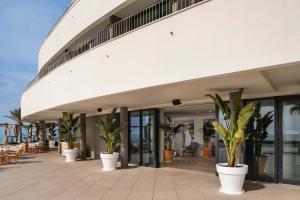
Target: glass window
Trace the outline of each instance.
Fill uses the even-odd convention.
[[[291,181],[300,181],[300,101],[292,101],[290,102],[283,102],[282,109],[282,114],[283,144],[283,179]]]

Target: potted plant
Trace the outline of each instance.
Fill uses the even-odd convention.
[[[172,122],[171,118],[168,116],[166,116],[166,121],[164,124],[160,124],[160,129],[162,129],[164,134],[164,144],[165,148],[164,153],[164,158],[166,163],[172,163],[174,160],[174,150],[172,150],[172,147],[175,136],[184,126],[184,124],[180,124],[176,125],[176,124]]]
[[[120,136],[122,129],[122,127],[118,125],[117,120],[115,119],[117,108],[113,108],[113,110],[103,118],[100,122],[95,124],[100,130],[100,138],[105,142],[107,151],[105,152],[101,152],[100,155],[103,167],[102,171],[112,171],[116,169],[117,163],[119,157],[119,153],[114,151],[122,144],[120,137]]]
[[[265,140],[268,136],[267,128],[273,121],[273,111],[267,112],[263,117],[260,113],[261,108],[261,104],[257,103],[254,114],[254,122],[256,122],[256,126],[254,130],[253,131],[253,135],[256,161],[258,165],[258,172],[259,176],[263,176],[265,174],[264,172],[266,164],[267,159],[267,155],[262,155],[262,145]]]
[[[49,136],[49,148],[55,148],[55,139],[56,133],[55,135],[56,129],[55,131],[56,125],[55,123],[50,123],[48,124]]]
[[[203,129],[203,138],[204,144],[203,153],[203,157],[208,158],[211,156],[210,148],[208,147],[209,143],[210,140],[213,134],[215,133],[214,128],[210,121],[209,121],[205,123],[204,122]]]
[[[220,163],[216,164],[216,168],[218,173],[221,185],[220,191],[224,193],[231,194],[241,194],[244,192],[243,187],[244,180],[246,175],[248,171],[248,165],[238,163],[239,150],[245,139],[245,132],[244,130],[248,123],[254,112],[255,105],[254,101],[249,103],[244,106],[241,106],[241,100],[243,89],[241,88],[238,92],[233,102],[232,109],[227,105],[217,93],[214,97],[213,95],[208,95],[215,103],[217,105],[223,116],[225,121],[225,127],[222,123],[215,121],[213,124],[215,131],[219,133],[224,143],[226,151],[227,157],[227,163]]]
[[[61,126],[59,132],[63,135],[64,139],[67,143],[68,148],[63,150],[66,158],[65,162],[74,162],[76,159],[78,153],[78,149],[74,149],[74,143],[76,140],[76,130],[77,130],[79,126],[78,127],[77,123],[79,119],[79,116],[75,116],[75,114],[73,113],[67,112],[63,112],[63,117],[61,122]]]

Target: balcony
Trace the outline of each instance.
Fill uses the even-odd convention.
[[[41,79],[58,67],[70,60],[75,58],[83,53],[108,42],[141,27],[161,19],[174,13],[178,12],[195,5],[202,3],[207,2],[207,0],[162,0],[126,18],[111,25],[106,28],[95,33],[86,38],[77,44],[74,48],[70,49],[65,49],[64,53],[58,56],[53,60],[49,63],[42,67],[42,68],[35,78],[28,84],[27,89],[31,87]]]

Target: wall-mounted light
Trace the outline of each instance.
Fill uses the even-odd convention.
[[[170,31],[170,35],[173,36],[174,36],[174,32],[172,31]]]
[[[181,105],[182,103],[180,99],[173,99],[172,102],[173,105]]]
[[[110,57],[107,53],[106,56],[106,58],[109,58]]]
[[[102,112],[102,108],[97,108],[97,112]]]

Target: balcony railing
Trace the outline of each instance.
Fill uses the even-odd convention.
[[[27,89],[32,86],[42,78],[62,64],[93,48],[124,34],[155,21],[172,14],[181,10],[202,2],[209,1],[207,0],[162,0],[134,14],[111,25],[106,28],[95,33],[78,44],[74,48],[70,49],[66,49],[64,53],[60,55],[55,59],[51,62],[42,67],[38,75],[28,84]]]

